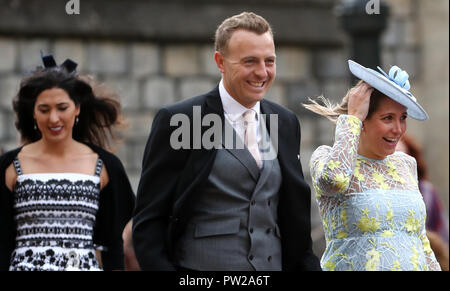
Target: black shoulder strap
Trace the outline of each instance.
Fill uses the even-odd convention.
[[[13,164],[16,171],[17,175],[19,175],[19,176],[23,174],[20,164],[18,157],[16,156],[13,161]]]
[[[94,175],[99,177],[101,173],[103,165],[103,162],[101,158],[99,157],[97,160],[95,171],[95,174]]]

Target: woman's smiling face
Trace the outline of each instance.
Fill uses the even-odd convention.
[[[53,88],[42,91],[37,97],[34,108],[34,119],[36,120],[36,124],[42,135],[42,138],[52,142],[62,141],[72,137],[72,133],[75,119],[80,113],[80,107],[76,105],[65,90],[58,88]]]
[[[390,98],[383,96],[376,111],[371,114],[370,118],[363,121],[363,128],[361,135],[358,151],[358,153],[366,157],[374,159],[381,160],[387,156],[394,153],[398,142],[406,130],[407,108]]]

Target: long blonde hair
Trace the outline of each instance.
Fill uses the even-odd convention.
[[[339,116],[343,114],[348,114],[348,105],[349,97],[351,90],[359,85],[364,81],[360,80],[353,88],[349,89],[339,104],[334,104],[329,100],[323,96],[320,96],[315,100],[308,98],[308,101],[312,103],[308,104],[302,104],[305,108],[311,111],[327,118],[334,123],[336,123]],[[380,97],[387,97],[379,91],[374,89],[371,95],[370,100],[369,111],[367,115],[366,119],[369,119],[371,115],[378,107],[379,102],[382,98]],[[319,100],[323,105],[318,102]]]

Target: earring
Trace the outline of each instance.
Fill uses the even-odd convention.
[[[75,120],[75,124],[78,124],[79,120],[78,115]]]
[[[34,121],[34,128],[33,126],[34,130],[37,130],[37,127],[35,119]]]

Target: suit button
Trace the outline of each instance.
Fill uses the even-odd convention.
[[[271,203],[270,198],[267,203],[268,203],[268,205],[269,207]]]
[[[252,228],[250,228],[249,231],[251,233],[253,233],[254,229]]]
[[[266,259],[270,262],[272,259],[272,257],[270,256]]]
[[[270,234],[272,230],[271,228],[268,228],[266,231],[267,234]]]
[[[251,203],[252,206],[254,206],[256,202],[254,201],[256,200],[252,200]]]
[[[250,255],[249,258],[249,260],[253,260],[254,256],[252,255]]]

